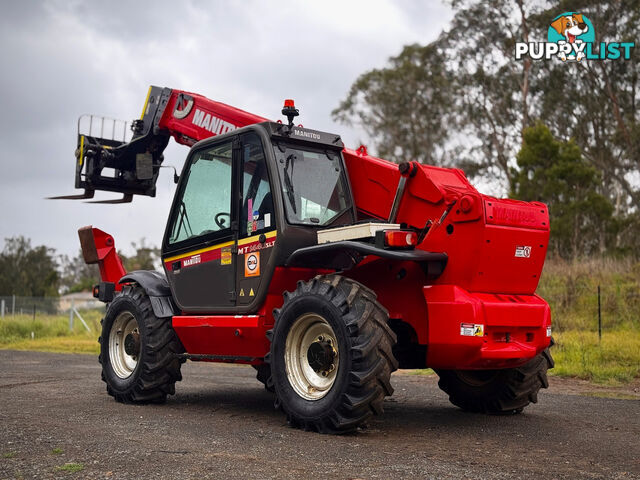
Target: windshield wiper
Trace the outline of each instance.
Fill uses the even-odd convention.
[[[287,156],[286,163],[283,171],[286,190],[287,196],[295,215],[297,212],[295,201],[295,196],[293,190],[293,186],[291,178],[288,172],[289,167],[291,164],[291,170],[293,173],[293,164],[296,157],[294,153]]]
[[[174,237],[174,241],[178,239],[183,226],[185,226],[185,230],[188,229],[188,234],[187,238],[193,236],[193,232],[189,221],[187,212],[186,207],[183,200],[180,203],[180,216],[179,220],[178,229]]]

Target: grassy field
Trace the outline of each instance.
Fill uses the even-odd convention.
[[[567,330],[588,331],[598,331],[598,286],[600,286],[600,301],[603,332],[622,329],[635,331],[640,335],[640,261],[603,259],[571,263],[555,260],[546,262],[537,293],[548,301],[552,308],[554,332]]]
[[[640,377],[640,263],[625,261],[602,260],[569,264],[557,261],[548,261],[542,276],[538,293],[550,303],[553,314],[553,334],[557,343],[552,352],[557,365],[550,373],[554,375],[580,378],[603,384],[613,385],[627,382]],[[97,354],[99,349],[97,339],[100,334],[101,311],[87,311],[82,314],[92,331],[88,333],[79,320],[75,318],[73,332],[69,332],[69,315],[53,316],[38,316],[35,320],[30,316],[8,317],[0,321],[0,349],[10,349]],[[602,341],[598,341],[598,284],[601,288]],[[415,373],[430,373],[429,368]]]
[[[555,361],[555,368],[549,373],[559,376],[567,376],[590,380],[599,383],[614,385],[621,383],[626,383],[640,376],[640,332],[625,330],[610,332],[604,332],[600,343],[596,332],[564,331],[555,336],[556,344],[551,351]]]
[[[629,260],[600,259],[570,263],[557,260],[546,262],[537,293],[551,304],[553,318],[553,329],[556,345],[551,352],[557,364],[551,373],[558,376],[570,376],[607,384],[626,383],[640,376],[640,263]],[[598,286],[600,286],[600,307],[602,327],[602,342],[598,338]]]
[[[73,331],[69,331],[69,315],[52,316],[42,315],[35,319],[30,315],[18,315],[0,320],[0,349],[7,349],[45,351],[65,353],[80,353],[97,354],[99,350],[97,339],[100,334],[100,320],[103,314],[99,311],[80,312],[92,332],[87,331],[78,318],[74,318],[74,326]]]

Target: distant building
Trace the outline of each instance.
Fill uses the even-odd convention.
[[[95,309],[103,306],[103,304],[93,297],[92,292],[77,292],[64,295],[59,298],[59,311],[68,311],[72,304],[72,302],[76,309]]]

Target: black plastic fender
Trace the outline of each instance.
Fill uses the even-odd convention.
[[[140,270],[129,272],[119,280],[119,284],[128,283],[135,283],[140,285],[150,299],[155,316],[159,318],[170,317],[179,313],[179,312],[173,301],[171,291],[165,275],[157,271],[151,271]]]
[[[429,252],[417,249],[409,250],[396,250],[380,248],[370,243],[354,241],[339,241],[301,248],[294,251],[286,262],[286,266],[299,266],[315,268],[333,268],[337,270],[347,270],[355,266],[367,255],[373,255],[384,258],[400,261],[413,261],[421,264],[430,278],[436,278],[444,271],[448,258],[445,252]]]

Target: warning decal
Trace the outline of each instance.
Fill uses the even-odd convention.
[[[252,277],[260,275],[260,252],[256,251],[251,253],[245,254],[245,277]]]
[[[515,255],[515,257],[520,258],[530,258],[531,252],[531,246],[516,246]]]
[[[224,265],[230,265],[232,262],[232,256],[231,249],[230,247],[226,247],[221,249],[221,264]]]
[[[465,323],[461,323],[460,331],[460,335],[465,336],[484,336],[484,325],[480,324]]]

